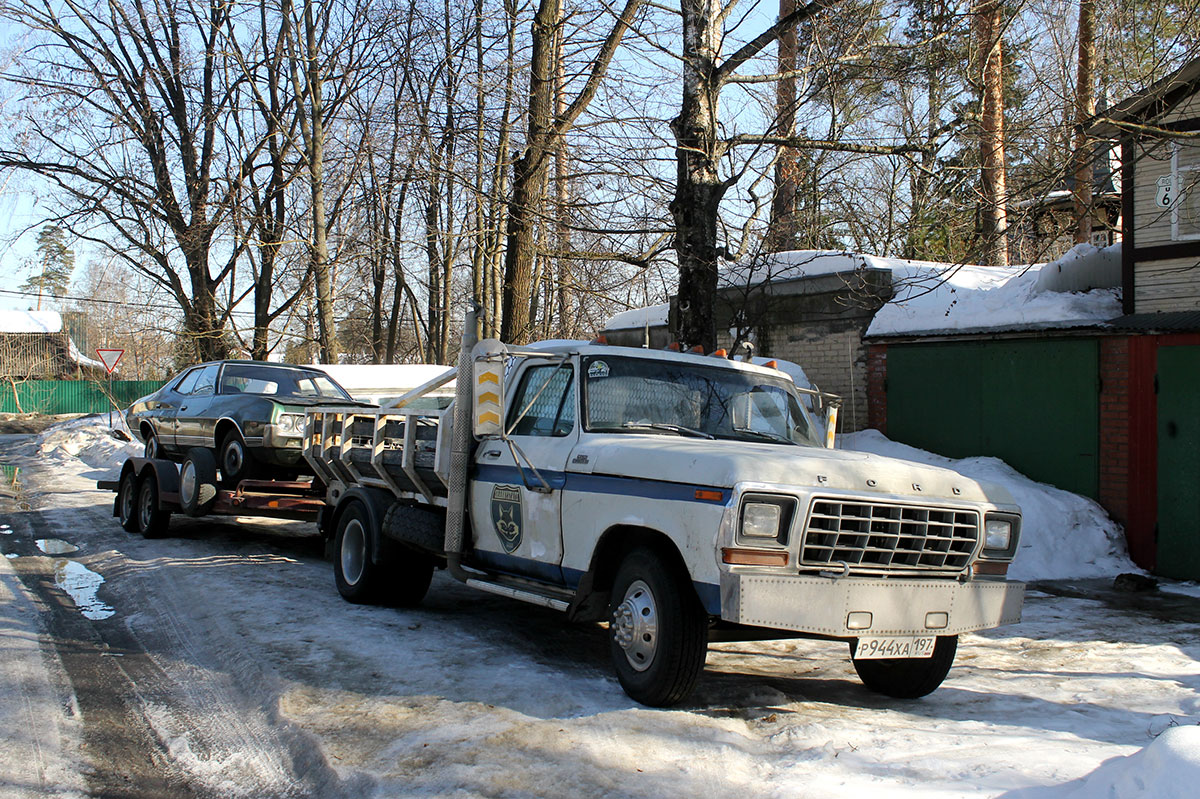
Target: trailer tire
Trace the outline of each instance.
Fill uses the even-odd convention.
[[[707,647],[707,615],[685,574],[650,549],[638,547],[625,556],[615,576],[609,609],[610,627],[610,650],[619,681],[627,694],[641,704],[657,707],[671,706],[683,700],[692,690],[705,662]]]
[[[339,516],[333,548],[333,561],[336,586],[340,595],[348,601],[358,604],[379,604],[381,569],[372,561],[370,525],[370,516],[365,506],[360,501],[351,501]]]
[[[853,658],[857,641],[850,643],[853,665],[864,685],[873,692],[900,699],[914,699],[928,695],[941,685],[953,664],[956,652],[958,635],[937,636],[933,655],[928,658],[863,659]]]
[[[179,486],[180,504],[185,514],[194,517],[204,516],[210,512],[215,501],[218,489],[216,461],[212,452],[206,448],[195,447],[189,449],[181,465]]]
[[[138,493],[138,482],[136,474],[131,468],[125,472],[119,483],[116,501],[117,516],[122,527],[128,533],[140,533],[139,516],[137,509]]]
[[[137,496],[137,512],[139,528],[143,536],[149,539],[162,537],[167,531],[169,524],[170,512],[159,509],[159,490],[157,478],[153,470],[148,470],[140,480]]]

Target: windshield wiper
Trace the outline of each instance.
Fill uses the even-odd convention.
[[[746,428],[733,428],[735,433],[748,435],[775,442],[789,444],[793,444],[797,443],[788,438],[774,433]]]
[[[621,424],[621,429],[634,430],[659,430],[673,432],[678,435],[694,437],[712,440],[714,436],[705,432],[684,426],[666,423],[653,423],[625,422]]]

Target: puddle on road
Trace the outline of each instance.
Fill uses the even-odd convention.
[[[79,551],[78,547],[60,539],[55,539],[36,539],[36,546],[44,553],[48,555],[67,555]]]
[[[96,596],[99,588],[105,581],[101,575],[72,560],[60,559],[54,563],[55,583],[71,597],[77,607],[86,618],[93,620],[107,619],[115,614],[115,609],[100,600]]]

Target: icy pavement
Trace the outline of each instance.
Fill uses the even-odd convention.
[[[136,732],[129,745],[151,749],[156,761],[171,795],[221,796],[690,797],[1018,797],[1025,799],[1192,797],[1200,777],[1200,631],[1194,618],[1121,606],[1083,590],[1069,597],[1031,591],[1022,624],[962,638],[955,667],[942,688],[921,701],[896,701],[870,694],[856,680],[843,643],[800,641],[715,644],[690,704],[671,711],[646,710],[628,700],[611,674],[603,629],[564,623],[558,614],[468,590],[439,574],[422,608],[403,610],[347,605],[338,597],[318,540],[295,525],[240,525],[174,518],[170,538],[151,541],[125,535],[111,516],[112,495],[94,490],[94,479],[134,448],[110,442],[93,420],[52,431],[17,452],[28,511],[0,512],[13,535],[1,537],[0,580],[6,691],[0,694],[2,796],[95,794],[96,738],[116,729],[96,726],[105,709],[81,680],[83,659],[72,651],[96,639],[94,660],[112,667],[101,685],[117,685]],[[1099,577],[1132,568],[1113,541],[1111,524],[1081,499],[1026,481],[1027,502],[1074,519],[1069,529],[1027,516],[1027,529],[1035,532],[1026,578]],[[53,614],[28,587],[65,557],[104,578],[94,597],[113,611],[107,619],[89,620],[65,593]],[[1055,561],[1077,541],[1093,555],[1084,569]],[[36,544],[53,538],[78,551],[49,555]],[[73,616],[69,646],[62,641],[63,613]],[[995,463],[979,467],[1016,482]],[[1169,602],[1200,601],[1175,592]]]

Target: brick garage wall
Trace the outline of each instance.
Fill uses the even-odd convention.
[[[1101,433],[1099,443],[1099,502],[1115,520],[1126,526],[1129,522],[1130,474],[1131,459],[1130,444],[1131,399],[1130,358],[1130,342],[1128,337],[1103,338],[1099,343],[1099,367],[1101,382],[1099,421]]]
[[[862,333],[868,320],[838,320],[765,326],[759,330],[758,353],[763,356],[783,359],[801,365],[809,379],[821,390],[836,394],[844,398],[838,424],[843,432],[852,432],[868,427],[867,350],[862,341]],[[731,346],[727,333],[722,339],[721,346]]]
[[[878,430],[886,435],[887,431],[887,345],[879,344],[868,345],[867,387],[868,427]]]

